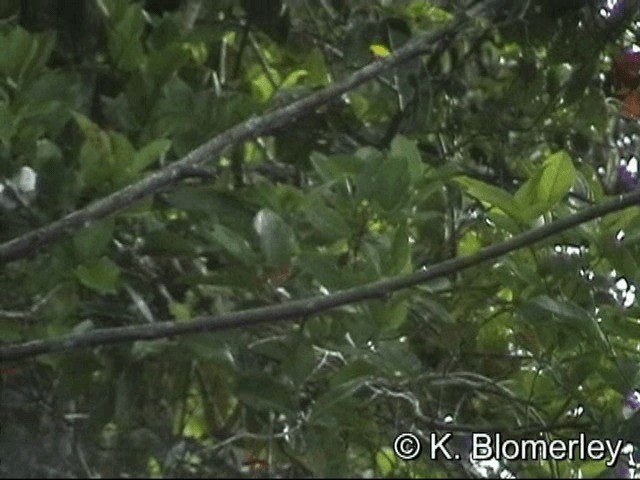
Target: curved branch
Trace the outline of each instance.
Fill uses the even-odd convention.
[[[311,95],[258,117],[251,118],[231,128],[198,147],[179,160],[137,182],[96,201],[44,227],[34,230],[0,245],[0,264],[5,263],[31,255],[41,247],[51,244],[68,234],[88,225],[96,220],[130,206],[135,202],[181,180],[184,176],[184,171],[218,156],[227,147],[274,131],[293,122],[297,118],[306,113],[353,89],[384,71],[399,65],[417,56],[428,53],[437,54],[443,51],[461,30],[473,24],[477,17],[500,6],[506,0],[488,0],[458,16],[444,29],[412,39],[387,58],[367,65],[341,81]]]
[[[394,277],[326,295],[292,301],[282,304],[211,316],[201,316],[187,323],[165,322],[153,324],[100,329],[82,334],[77,334],[51,340],[36,340],[18,344],[11,344],[0,347],[0,361],[17,360],[54,352],[90,347],[206,332],[214,332],[266,323],[274,323],[322,313],[349,304],[384,297],[398,290],[405,289],[431,280],[449,275],[498,258],[518,249],[525,247],[586,222],[640,203],[640,189],[629,194],[589,208],[551,223],[513,237],[501,243],[492,245],[472,255],[447,260],[405,276]]]

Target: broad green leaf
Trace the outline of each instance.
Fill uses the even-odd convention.
[[[564,150],[549,156],[542,165],[519,189],[513,197],[520,208],[520,218],[525,221],[531,220],[550,210],[561,201],[573,186],[576,176],[576,172],[570,157]]]
[[[519,218],[518,208],[512,196],[504,190],[476,179],[465,176],[460,176],[455,179],[464,189],[467,194],[487,204],[498,208],[508,215],[515,219]]]
[[[470,255],[477,253],[482,247],[481,243],[476,232],[472,230],[468,230],[462,237],[459,241],[457,250],[459,255],[463,256]]]
[[[576,335],[581,336],[586,336],[591,340],[603,351],[608,351],[608,344],[596,320],[593,315],[574,303],[567,300],[557,300],[545,295],[540,295],[525,303],[543,310],[554,315],[557,320],[564,321],[571,327],[576,329]]]
[[[119,282],[120,268],[107,257],[103,257],[97,261],[92,263],[79,265],[75,271],[77,277],[84,286],[101,294],[115,293]]]
[[[98,221],[94,224],[79,231],[73,236],[73,243],[79,259],[85,261],[102,255],[110,243],[112,239],[115,223],[113,218],[107,218]]]
[[[222,225],[216,225],[210,235],[211,239],[215,241],[219,245],[238,260],[247,264],[253,264],[256,259],[256,255],[246,239],[232,230]]]
[[[147,144],[135,153],[133,157],[133,162],[128,166],[135,174],[142,171],[154,162],[163,157],[167,152],[171,146],[171,141],[166,139],[157,139]]]
[[[291,379],[295,385],[302,386],[307,379],[312,373],[318,364],[318,360],[316,360],[316,355],[312,344],[306,341],[299,341],[292,345],[288,346],[286,353],[283,360],[283,370]]]
[[[315,195],[309,197],[303,208],[304,215],[308,222],[324,237],[330,240],[337,240],[349,237],[350,230],[348,225],[345,220],[336,210],[329,208],[321,198]]]
[[[385,478],[390,476],[394,471],[397,467],[398,462],[398,458],[390,447],[382,447],[376,454],[376,464],[381,477]]]
[[[353,285],[357,280],[353,274],[340,268],[338,258],[327,254],[315,253],[301,253],[296,264],[303,272],[316,282],[331,290]]]
[[[305,83],[311,87],[317,87],[329,84],[329,77],[327,74],[327,69],[323,52],[319,48],[315,47],[310,51],[305,52],[302,67],[308,72],[308,76],[305,80]]]
[[[380,374],[380,370],[365,358],[357,358],[338,370],[331,378],[330,381],[331,388],[337,388],[341,385],[346,383],[369,378],[376,376]]]
[[[360,376],[335,386],[326,391],[316,399],[311,415],[311,421],[314,422],[318,421],[322,423],[321,419],[332,415],[332,411],[336,408],[340,408],[340,404],[345,401],[352,399],[355,393],[362,388],[365,383],[371,379],[367,376]]]
[[[298,408],[294,399],[292,392],[282,384],[276,381],[273,377],[260,374],[248,374],[239,377],[234,388],[234,392],[238,399],[248,407],[252,409],[264,411],[272,411],[289,415],[294,415]]]
[[[208,362],[212,362],[228,366],[234,368],[235,361],[230,347],[226,341],[222,341],[213,334],[207,333],[181,337],[179,341],[180,345],[193,353],[197,360]]]
[[[546,204],[549,209],[561,201],[563,197],[567,194],[573,185],[576,175],[572,160],[568,154],[564,151],[560,151],[550,156],[545,160],[540,180],[537,186],[538,199]]]
[[[410,140],[401,135],[397,135],[390,144],[390,156],[392,161],[396,158],[404,158],[407,162],[412,184],[423,177],[424,167],[422,162],[421,155],[415,140]]]
[[[383,304],[375,303],[370,306],[372,318],[376,325],[384,332],[390,332],[396,330],[406,322],[408,311],[407,299],[405,298],[399,297]]]
[[[145,57],[142,43],[140,38],[144,31],[145,23],[145,19],[140,5],[134,4],[127,7],[120,18],[116,19],[116,23],[112,28],[108,29],[107,41],[110,55],[118,68],[128,72],[139,69],[143,63]]]
[[[392,159],[382,159],[378,161],[368,161],[357,179],[358,194],[360,198],[374,200],[384,209],[388,211],[392,210],[407,199],[409,189],[410,177],[406,158],[394,158]]]
[[[55,46],[55,35],[51,32],[36,34],[28,32],[21,27],[15,27],[6,34],[0,36],[0,43],[3,47],[0,50],[0,71],[15,81],[21,82],[32,78],[40,72],[47,62]]]
[[[411,250],[406,223],[402,223],[396,230],[387,259],[385,263],[385,272],[389,275],[397,275],[410,273],[412,271]]]
[[[325,182],[349,177],[359,173],[364,163],[362,159],[354,155],[334,155],[329,157],[314,151],[311,155],[311,162],[317,172]]]

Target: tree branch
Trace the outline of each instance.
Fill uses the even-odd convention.
[[[164,322],[153,324],[100,329],[82,334],[77,334],[51,340],[36,340],[18,344],[11,344],[0,347],[0,362],[23,359],[53,352],[144,340],[149,340],[174,336],[219,331],[256,325],[269,322],[274,323],[319,314],[345,305],[386,296],[393,292],[461,271],[498,258],[518,249],[528,246],[581,224],[608,214],[640,203],[640,189],[631,193],[589,208],[551,223],[513,237],[501,243],[492,245],[472,255],[447,260],[405,276],[394,277],[326,295],[292,301],[282,304],[211,316],[201,316],[187,323]]]
[[[459,32],[469,26],[473,26],[478,17],[487,12],[492,13],[499,9],[506,0],[489,0],[471,8],[467,13],[458,16],[444,29],[412,39],[387,58],[369,64],[343,80],[311,95],[258,117],[250,119],[231,128],[195,149],[179,160],[137,182],[96,201],[44,227],[34,230],[0,245],[0,264],[32,255],[41,247],[54,243],[64,236],[90,224],[96,220],[130,206],[137,201],[179,181],[183,178],[185,169],[190,169],[221,154],[224,149],[230,146],[274,131],[293,122],[297,118],[306,113],[353,89],[383,72],[399,65],[417,56],[428,53],[437,54],[445,50]]]

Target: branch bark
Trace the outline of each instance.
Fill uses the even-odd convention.
[[[206,332],[215,332],[265,323],[274,323],[318,314],[349,304],[384,297],[396,291],[449,275],[494,260],[511,252],[533,244],[586,222],[640,203],[640,189],[629,194],[589,208],[551,223],[515,236],[504,242],[492,245],[472,255],[448,260],[405,276],[398,276],[326,295],[292,301],[282,304],[252,309],[215,316],[203,316],[186,323],[165,322],[153,324],[101,329],[51,340],[36,340],[18,344],[11,344],[0,347],[0,363],[33,357],[43,354],[98,346]]]
[[[417,56],[429,53],[437,54],[446,49],[460,31],[473,24],[478,17],[486,13],[493,14],[506,0],[487,0],[459,15],[444,29],[412,39],[387,58],[367,65],[343,80],[313,94],[259,117],[252,118],[231,128],[195,149],[179,160],[137,182],[98,200],[83,208],[75,211],[48,225],[27,233],[0,245],[0,265],[32,255],[40,248],[51,244],[59,240],[64,236],[90,224],[94,221],[130,206],[137,201],[179,182],[185,175],[185,171],[219,156],[226,147],[270,133],[291,123],[298,117],[323,105],[387,70],[397,66]]]

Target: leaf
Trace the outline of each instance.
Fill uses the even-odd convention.
[[[418,149],[416,140],[410,140],[401,135],[397,135],[390,144],[390,155],[392,162],[394,158],[401,158],[406,159],[412,183],[414,183],[422,177],[424,172],[424,167],[419,149]]]
[[[173,301],[169,303],[168,308],[169,312],[176,321],[181,322],[188,321],[191,317],[191,310],[188,305],[178,302]]]
[[[571,301],[565,300],[557,300],[545,295],[540,295],[524,303],[524,308],[534,307],[553,314],[556,320],[565,323],[574,330],[576,334],[593,341],[602,351],[608,351],[609,348],[607,340],[593,315],[588,312]]]
[[[292,345],[288,345],[287,351],[282,363],[284,372],[289,376],[295,385],[302,386],[317,365],[316,356],[312,344],[306,341],[301,340]]]
[[[75,271],[77,277],[83,285],[90,289],[102,294],[111,294],[116,293],[116,288],[118,284],[120,270],[118,266],[107,257],[103,257],[94,263],[79,265]]]
[[[349,237],[350,230],[348,225],[342,216],[335,210],[326,206],[325,202],[318,196],[313,195],[308,198],[303,210],[306,220],[325,238],[329,240],[337,240]]]
[[[139,173],[154,162],[165,155],[171,146],[171,141],[166,139],[157,139],[147,144],[135,153],[133,160],[129,167],[130,170],[135,173]]]
[[[509,193],[504,190],[476,179],[465,176],[459,176],[454,179],[462,186],[467,194],[474,197],[482,202],[498,208],[508,215],[515,219],[519,218],[518,210],[513,197]]]
[[[73,238],[73,244],[79,258],[83,261],[102,255],[108,246],[112,239],[115,223],[113,218],[109,218],[98,221],[92,225],[77,232]]]
[[[107,30],[108,34],[107,40],[109,52],[117,67],[127,72],[139,69],[142,64],[145,57],[143,47],[140,39],[145,27],[145,17],[139,4],[134,4],[127,7],[122,13],[121,17],[116,19],[114,27]]]
[[[369,307],[375,324],[381,331],[386,332],[395,331],[405,323],[407,319],[408,311],[407,299],[399,296],[384,304],[374,303]]]
[[[383,447],[376,453],[375,458],[376,465],[380,473],[380,477],[385,478],[390,477],[398,465],[398,458],[390,447]]]
[[[404,221],[397,229],[393,239],[387,260],[385,263],[385,272],[389,275],[397,275],[410,273],[412,269],[411,256],[411,248],[409,242],[409,236],[407,231],[407,227]]]
[[[476,253],[483,247],[479,239],[476,231],[468,230],[462,237],[459,241],[458,246],[458,254],[462,256],[471,255]]]
[[[341,403],[352,399],[354,395],[369,379],[369,375],[363,375],[335,386],[326,391],[318,397],[314,405],[311,415],[311,421],[323,424],[323,420],[329,420],[325,417],[331,417],[333,409],[339,408]]]
[[[381,159],[378,161],[369,161],[363,169],[357,179],[358,193],[360,198],[374,200],[385,210],[390,211],[407,199],[409,189],[410,177],[406,158],[397,158],[395,159]]]
[[[364,163],[362,159],[355,155],[334,155],[329,157],[317,152],[313,152],[310,157],[312,165],[320,177],[326,182],[334,180],[346,178],[359,173]]]
[[[226,341],[219,339],[215,334],[204,334],[192,335],[181,337],[179,341],[180,345],[189,350],[197,360],[216,363],[228,366],[233,368],[236,364],[230,347]]]
[[[550,209],[562,200],[572,187],[575,179],[576,173],[571,159],[567,152],[561,151],[550,156],[545,160],[540,181],[537,186],[538,200],[544,203]]]
[[[238,378],[235,387],[234,392],[238,399],[248,407],[256,410],[267,411],[273,411],[290,415],[295,415],[298,408],[291,392],[286,387],[269,376],[258,374],[248,374]]]
[[[246,264],[253,264],[257,258],[257,257],[246,239],[232,230],[222,225],[218,224],[214,228],[210,235],[211,239],[213,240],[239,261]]]
[[[280,86],[280,88],[289,88],[294,86],[298,84],[300,80],[308,76],[310,74],[306,70],[298,69],[300,70],[295,70],[288,75],[287,76]]]
[[[292,229],[274,212],[268,208],[264,208],[257,213],[254,219],[253,226],[259,237],[261,248],[266,258],[268,264],[274,266],[280,266],[290,262],[292,256],[295,252],[297,247],[295,237]]]

